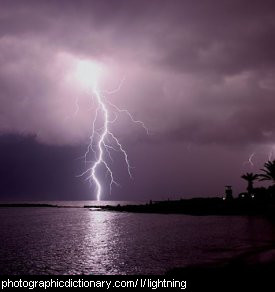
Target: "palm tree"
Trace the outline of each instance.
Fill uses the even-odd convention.
[[[251,173],[247,173],[241,176],[241,178],[242,178],[248,182],[247,190],[249,195],[251,195],[253,190],[253,185],[254,181],[258,178],[259,175],[257,174]]]
[[[265,173],[259,175],[260,179],[258,180],[262,181],[266,181],[267,180],[272,181],[273,184],[275,184],[275,160],[271,161],[269,161],[264,164],[264,169],[260,169]]]

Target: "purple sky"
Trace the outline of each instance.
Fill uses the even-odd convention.
[[[110,96],[111,101],[120,107],[129,109],[135,118],[144,121],[150,132],[149,136],[122,116],[114,130],[127,149],[133,170],[134,180],[129,179],[120,156],[116,154],[112,168],[121,186],[113,189],[111,196],[105,189],[103,198],[108,199],[143,200],[198,196],[219,195],[223,193],[224,185],[232,184],[235,194],[245,189],[246,185],[239,177],[244,172],[258,172],[273,150],[275,155],[274,129],[275,125],[275,1],[223,0],[185,1],[152,0],[48,1],[0,0],[0,173],[2,178],[0,184],[0,196],[4,199],[94,199],[94,192],[84,180],[75,176],[83,170],[83,162],[80,158],[88,142],[94,110],[90,108],[90,97],[73,78],[75,61],[83,59],[102,63],[107,72],[101,83],[102,88],[109,90],[115,88],[124,76],[125,81],[119,91]],[[253,152],[253,165],[245,162]],[[76,98],[78,98],[79,111],[75,116]],[[102,174],[102,183],[108,187],[108,182]]]

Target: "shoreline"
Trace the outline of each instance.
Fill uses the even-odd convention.
[[[196,198],[190,199],[172,200],[152,202],[146,204],[132,205],[120,205],[114,206],[110,205],[100,206],[83,206],[93,211],[97,210],[100,211],[115,211],[120,212],[143,213],[168,214],[181,214],[199,216],[215,215],[218,216],[267,216],[274,217],[275,211],[275,202],[265,201],[234,199],[227,201],[220,198],[214,198]]]
[[[38,204],[32,203],[10,203],[6,204],[0,204],[0,208],[84,208],[80,206],[64,206],[49,204],[42,204],[36,203]]]
[[[22,208],[20,207],[29,208],[81,208],[88,209],[91,211],[111,211],[120,212],[141,213],[164,214],[181,214],[197,216],[212,216],[210,215],[219,216],[265,216],[274,218],[275,214],[275,201],[264,201],[249,199],[240,199],[238,198],[230,200],[226,200],[216,197],[211,197],[209,198],[198,198],[174,200],[160,201],[145,203],[146,204],[106,205],[91,205],[77,206],[69,205],[71,206],[42,203],[0,203],[0,208]]]

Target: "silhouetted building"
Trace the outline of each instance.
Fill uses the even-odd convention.
[[[225,199],[228,200],[232,200],[233,198],[233,196],[232,193],[233,195],[232,186],[225,186]]]

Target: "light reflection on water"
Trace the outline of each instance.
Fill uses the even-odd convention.
[[[275,234],[274,225],[264,219],[258,218],[210,216],[202,217],[178,215],[142,214],[91,211],[81,208],[58,209],[52,208],[0,208],[0,228],[1,232],[0,251],[0,274],[162,274],[172,267],[198,264],[223,258],[229,258],[251,249],[267,245],[273,245],[275,241]]]

